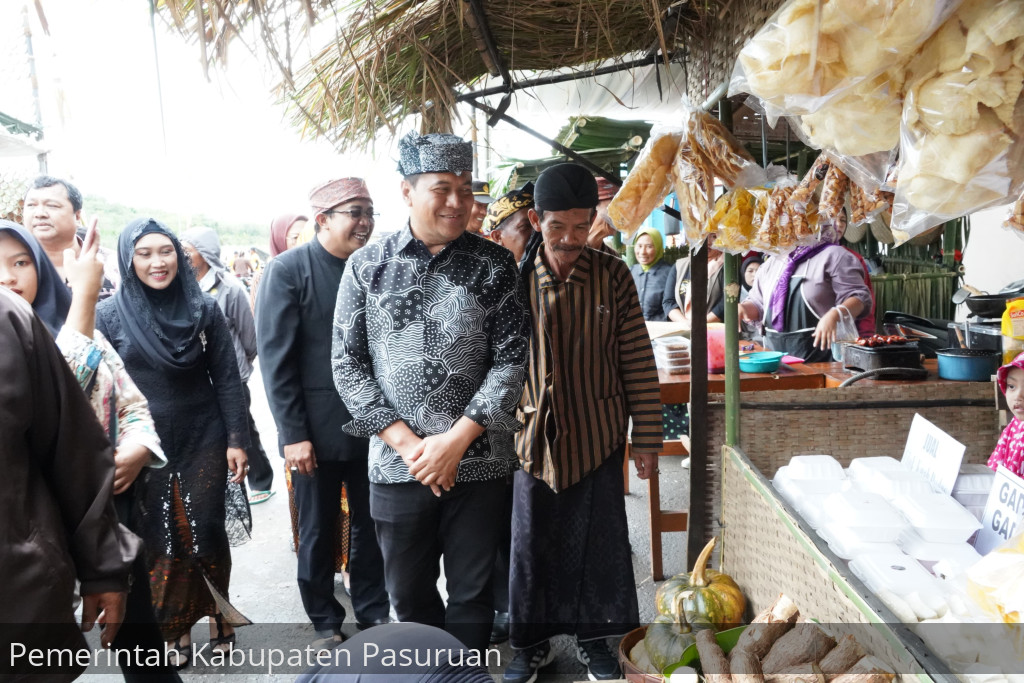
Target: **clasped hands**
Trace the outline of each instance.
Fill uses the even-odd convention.
[[[422,484],[429,486],[436,496],[440,496],[442,491],[449,491],[455,483],[459,464],[467,448],[461,439],[451,433],[452,432],[420,438],[411,450],[399,450],[399,453],[408,466],[411,474]]]
[[[430,487],[436,496],[440,496],[442,492],[450,490],[455,484],[459,464],[470,445],[483,431],[483,427],[463,416],[445,433],[420,438],[403,422],[399,421],[394,423],[380,433],[381,438],[395,449],[409,468],[411,474],[421,483]]]

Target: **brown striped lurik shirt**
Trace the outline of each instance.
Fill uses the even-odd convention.
[[[543,246],[536,258],[534,271],[525,279],[531,308],[531,356],[520,416],[526,428],[516,435],[516,447],[525,471],[545,481],[554,491],[562,491],[584,478],[625,442],[630,417],[633,421],[632,438],[633,448],[653,450],[662,447],[662,418],[658,378],[651,345],[632,276],[620,257],[585,248],[567,280],[561,283],[543,263]]]

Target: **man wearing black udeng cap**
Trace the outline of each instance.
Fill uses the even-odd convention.
[[[353,419],[343,427],[348,434],[369,437],[370,506],[384,558],[386,582],[398,619],[443,627],[471,649],[485,651],[494,617],[491,581],[506,477],[518,467],[512,435],[523,426],[516,416],[523,385],[528,348],[524,305],[515,262],[507,249],[465,231],[474,199],[471,183],[472,147],[455,135],[407,135],[400,141],[401,194],[411,213],[405,228],[356,252],[350,259],[337,296],[332,357],[335,384]],[[442,555],[449,597],[445,606],[436,588]]]
[[[548,639],[557,634],[575,635],[578,659],[587,666],[591,680],[619,679],[621,672],[605,638],[626,634],[639,620],[622,489],[624,446],[632,417],[632,449],[639,478],[647,479],[653,471],[662,442],[660,391],[652,350],[631,274],[622,259],[587,247],[587,237],[598,201],[597,183],[587,170],[575,164],[560,164],[543,171],[536,183],[530,220],[541,239],[533,238],[523,261],[523,283],[532,315],[530,335],[531,354],[523,400],[524,430],[516,435],[516,449],[523,467],[515,474],[510,591],[511,644],[517,653],[503,675],[507,683],[525,683],[554,658]]]

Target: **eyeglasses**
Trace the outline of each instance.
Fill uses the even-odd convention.
[[[374,212],[372,208],[365,211],[361,208],[358,207],[350,210],[340,210],[334,209],[323,212],[324,215],[341,214],[345,214],[355,221],[359,221],[364,217],[370,221],[374,221],[376,216],[380,215],[379,212]]]

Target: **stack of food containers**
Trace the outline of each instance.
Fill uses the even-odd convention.
[[[847,486],[846,475],[838,461],[828,455],[804,455],[791,458],[789,465],[779,468],[773,480],[773,485],[784,499],[792,505],[816,531],[829,520],[824,513],[826,500],[830,494],[840,491]]]
[[[880,561],[899,557],[913,569],[901,569],[897,576],[921,575],[919,570],[936,573],[935,565],[941,562],[944,570],[965,570],[981,557],[967,541],[981,528],[976,518],[952,497],[935,491],[927,478],[892,457],[869,457],[854,459],[846,472],[835,459],[827,455],[794,456],[788,465],[779,469],[773,480],[774,486],[840,558],[852,562],[868,555]],[[873,571],[874,559],[856,563],[881,591],[894,588],[878,578],[888,572]],[[973,481],[971,487],[981,486]]]
[[[982,519],[995,475],[994,471],[984,464],[963,464],[952,492],[952,497],[960,503],[980,521]]]
[[[980,528],[980,523],[958,502],[946,494],[935,491],[930,482],[923,474],[911,470],[893,458],[858,458],[851,462],[848,474],[859,488],[878,494],[900,513],[907,524],[895,540],[902,551],[919,562],[923,568],[933,572],[936,562],[945,561],[964,571],[981,557],[967,542]]]
[[[652,344],[657,366],[670,374],[690,374],[690,344],[687,338],[680,336],[670,336],[652,340]]]
[[[891,457],[869,457],[854,459],[846,471],[829,455],[795,456],[775,474],[773,485],[841,559],[848,561],[850,570],[903,620],[912,622],[936,617],[949,611],[950,586],[939,578],[960,576],[981,557],[967,541],[981,526],[972,514],[951,497],[936,491],[926,477]]]

